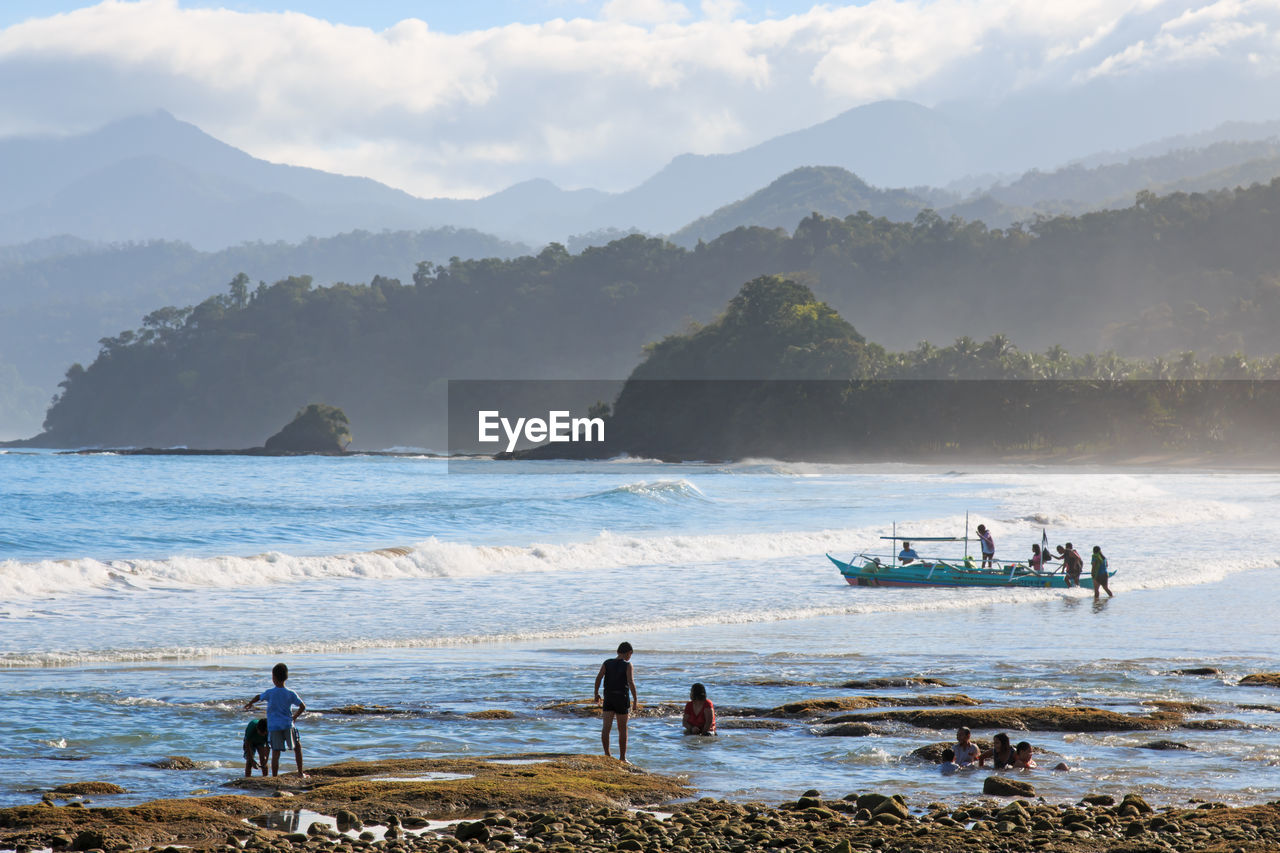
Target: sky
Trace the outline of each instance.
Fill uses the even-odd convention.
[[[537,176],[569,188],[626,189],[680,154],[733,152],[875,100],[901,98],[931,106],[1044,97],[1097,86],[1138,87],[1163,79],[1194,79],[1207,91],[1280,93],[1280,0],[874,0],[816,5],[790,0],[502,0],[494,2],[180,2],[176,0],[108,0],[95,4],[48,0],[6,0],[0,4],[0,136],[82,132],[119,118],[162,109],[257,157],[373,178],[422,196],[476,197]],[[1258,118],[1280,117],[1275,94],[1262,94]]]
[[[353,2],[349,0],[328,0],[319,2],[266,3],[258,2],[180,2],[183,9],[225,9],[247,13],[292,11],[336,23],[379,30],[386,29],[403,20],[414,18],[426,21],[433,30],[451,33],[502,26],[511,23],[536,24],[559,18],[598,17],[607,0],[451,0],[396,0],[392,2]],[[0,27],[34,18],[41,18],[94,5],[74,0],[5,0],[0,5]],[[801,0],[777,0],[762,2],[751,1],[739,4],[738,17],[752,21],[787,16],[808,11],[815,4]]]

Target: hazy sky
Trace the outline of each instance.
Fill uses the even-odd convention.
[[[858,5],[714,0],[500,0],[496,2],[233,2],[5,0],[0,6],[0,135],[81,131],[120,117],[162,108],[259,157],[376,178],[420,195],[478,195],[539,175],[568,187],[628,188],[680,153],[733,151],[874,100],[901,97],[927,104],[1062,91],[1100,81],[1128,82],[1189,73],[1226,87],[1280,79],[1280,0],[1054,0],[876,0]]]

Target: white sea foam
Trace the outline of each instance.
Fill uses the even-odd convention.
[[[814,571],[835,571],[821,557],[826,552],[846,560],[858,553],[888,554],[897,546],[880,538],[889,531],[880,526],[832,530],[651,536],[604,532],[584,541],[530,543],[526,545],[475,545],[432,538],[411,546],[344,554],[315,556],[268,553],[254,556],[178,557],[161,560],[91,560],[0,561],[0,598],[10,602],[84,593],[144,593],[150,590],[255,587],[340,579],[454,578],[652,566],[686,567],[695,564],[800,559],[812,561]],[[981,522],[997,531],[997,553],[1003,559],[1026,558],[1030,543],[1038,541],[1046,527],[1052,544],[1073,538],[1086,558],[1091,529],[1141,527],[1162,523],[1186,525],[1220,517],[1231,519],[1249,515],[1247,508],[1215,501],[1181,501],[1171,495],[1167,501],[1145,501],[1136,509],[1098,507],[1090,525],[1080,521],[1076,512],[1004,520],[975,514],[968,519],[970,533]],[[1164,549],[1163,557],[1152,553],[1150,536],[1131,542],[1106,543],[1112,567],[1123,574],[1126,587],[1154,588],[1218,580],[1234,572],[1276,565],[1272,558],[1203,561],[1178,557],[1176,549]],[[630,483],[577,499],[594,500],[616,495],[644,497],[660,501],[706,500],[699,488],[685,480]],[[897,526],[898,536],[927,537],[958,535],[964,531],[964,515],[909,521]],[[959,558],[964,543],[952,543],[927,549],[942,558]]]
[[[605,499],[630,496],[648,498],[664,502],[686,498],[706,500],[705,495],[692,483],[685,479],[676,480],[640,481],[623,485],[582,496],[578,499]]]
[[[835,604],[814,606],[772,607],[743,610],[734,609],[576,626],[452,635],[377,636],[297,642],[145,648],[107,648],[0,653],[0,667],[35,667],[113,663],[141,663],[248,655],[287,656],[344,653],[374,649],[416,649],[577,639],[598,636],[620,636],[712,626],[748,625],[825,617],[883,613],[954,612],[993,604],[1044,601],[1047,597],[1088,598],[1092,591],[1025,589],[941,590],[851,590]],[[1126,580],[1125,589],[1151,589],[1176,585],[1180,582],[1152,580],[1137,585]],[[161,699],[117,699],[120,704],[166,705]],[[1224,573],[1254,568],[1249,563],[1224,564]],[[1218,575],[1197,579],[1218,580]],[[221,707],[227,703],[201,703]]]
[[[604,532],[587,541],[509,546],[474,545],[430,539],[408,548],[390,548],[369,552],[323,556],[295,556],[276,552],[246,557],[176,557],[165,560],[121,560],[105,562],[92,559],[0,562],[0,597],[12,600],[88,591],[115,591],[177,588],[261,586],[318,579],[357,578],[386,579],[436,577],[441,578],[650,565],[675,565],[731,559],[767,559],[866,548],[874,541],[869,531],[827,531],[735,535],[723,534],[645,537]],[[659,487],[659,495],[698,496],[701,492],[684,482]]]

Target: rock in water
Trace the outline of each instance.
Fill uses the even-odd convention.
[[[298,412],[294,419],[279,432],[267,439],[265,449],[272,451],[297,452],[343,452],[352,439],[347,416],[341,409],[329,405],[313,403]]]
[[[1007,796],[1032,797],[1036,796],[1035,788],[1029,783],[1000,776],[990,776],[985,779],[983,786],[983,794],[995,796]]]
[[[1239,684],[1243,686],[1257,686],[1280,687],[1280,673],[1257,673],[1245,676],[1240,680]]]
[[[1191,750],[1191,747],[1182,743],[1170,740],[1156,740],[1138,746],[1138,748],[1153,750]]]
[[[820,736],[833,737],[861,737],[868,736],[878,733],[874,727],[866,723],[844,723],[825,729],[821,729],[816,733]]]

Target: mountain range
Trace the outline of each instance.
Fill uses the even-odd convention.
[[[801,167],[834,166],[856,174],[861,181],[879,186],[871,212],[896,217],[927,206],[965,216],[986,215],[997,226],[1040,212],[1074,212],[1102,205],[1127,203],[1138,190],[1189,181],[1188,188],[1201,189],[1280,175],[1280,123],[1231,124],[1212,133],[1151,143],[1136,151],[1106,154],[1056,171],[957,181],[947,179],[989,167],[999,158],[985,146],[983,129],[942,111],[903,101],[884,101],[852,109],[826,121],[729,155],[681,155],[640,185],[619,194],[590,189],[564,190],[545,180],[525,181],[481,199],[422,199],[369,179],[268,162],[245,153],[162,111],[121,120],[86,134],[56,138],[0,139],[0,247],[66,235],[103,243],[170,239],[210,252],[247,241],[299,241],[357,230],[418,230],[444,227],[471,228],[532,245],[570,240],[572,235],[633,229],[650,233],[714,235],[715,222],[734,220],[720,209],[742,201],[776,178]]]
[[[545,180],[526,181],[481,199],[422,199],[372,180],[260,160],[163,111],[118,121],[86,134],[65,137],[0,139],[0,328],[0,434],[31,433],[61,374],[71,362],[91,359],[97,339],[120,331],[159,306],[197,303],[242,270],[256,281],[311,274],[317,284],[369,281],[376,275],[408,279],[419,261],[442,263],[451,257],[512,257],[556,239],[574,251],[608,242],[636,230],[662,234],[687,248],[747,225],[791,230],[809,213],[842,217],[862,211],[902,222],[928,209],[1000,227],[1039,216],[1127,206],[1137,193],[1208,190],[1267,181],[1280,173],[1280,122],[1230,123],[1206,132],[1155,140],[1129,150],[1098,153],[1056,169],[1012,174],[991,167],[1016,163],[983,143],[985,129],[958,113],[892,100],[863,106],[736,153],[681,156],[626,193],[562,189]]]

